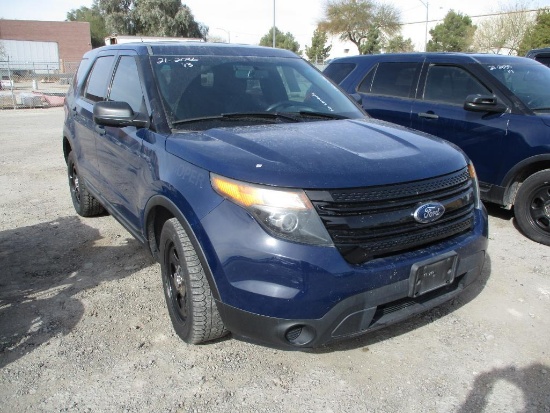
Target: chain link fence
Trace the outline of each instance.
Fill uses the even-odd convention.
[[[78,68],[79,62],[66,62],[62,61],[56,62],[25,62],[0,59],[0,109],[34,108],[43,107],[62,106],[64,97],[71,81]]]

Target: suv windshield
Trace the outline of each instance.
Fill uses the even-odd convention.
[[[202,120],[225,119],[235,119],[240,116],[262,122],[272,121],[279,116],[282,121],[317,121],[323,119],[358,118],[366,116],[358,107],[319,72],[301,59],[222,56],[152,56],[151,60],[168,117],[174,127],[178,127]]]
[[[550,111],[550,96],[547,91],[550,90],[550,68],[537,63],[532,63],[528,60],[527,63],[499,64],[486,64],[484,65],[488,72],[502,83],[519,98],[520,98],[525,105],[534,111]]]

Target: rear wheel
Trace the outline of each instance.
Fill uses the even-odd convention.
[[[520,187],[517,193],[514,209],[515,217],[518,225],[524,234],[529,238],[535,241],[546,245],[550,245],[550,169],[538,172],[532,175],[525,180]]]
[[[76,163],[74,152],[70,152],[67,160],[68,170],[67,168],[69,184],[73,206],[78,214],[84,217],[88,217],[101,214],[104,210],[102,206],[88,191],[84,182],[80,177]]]
[[[177,219],[173,218],[165,222],[161,234],[160,251],[162,278],[164,293],[170,317],[176,333],[186,342],[190,344],[197,344],[222,337],[228,333],[224,326],[218,311],[202,266],[194,248],[187,234]]]

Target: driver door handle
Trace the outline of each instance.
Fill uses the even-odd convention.
[[[440,117],[439,116],[432,112],[422,112],[417,115],[421,118],[432,119],[436,120]]]

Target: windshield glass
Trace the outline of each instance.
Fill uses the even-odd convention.
[[[366,116],[354,103],[320,73],[300,58],[293,58],[214,56],[152,56],[151,60],[167,114],[174,127],[182,128],[196,120],[211,120],[229,114],[245,114],[256,122],[265,122],[273,116],[261,116],[267,113],[272,115],[281,114],[281,119],[288,119],[290,113],[295,121],[317,121],[325,119],[358,118]],[[222,119],[235,119],[237,116],[226,117]]]
[[[501,82],[512,92],[528,107],[532,110],[546,111],[550,110],[550,94],[547,93],[550,88],[550,68],[534,62],[528,61],[525,63],[501,64],[497,65],[493,64],[486,64],[485,67],[489,72],[493,76]]]

